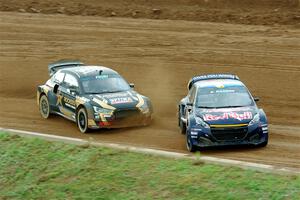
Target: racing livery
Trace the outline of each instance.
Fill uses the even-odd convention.
[[[62,60],[51,64],[48,67],[50,78],[44,85],[37,86],[37,102],[42,117],[47,118],[52,114],[57,114],[75,122],[81,132],[86,133],[89,129],[108,128],[117,128],[133,126],[146,125],[150,123],[152,116],[152,106],[149,98],[142,95],[133,90],[134,84],[129,84],[115,71],[109,68],[98,66],[85,66],[81,61]]]
[[[186,135],[186,145],[188,150],[192,152],[200,148],[211,146],[244,145],[266,146],[268,142],[268,124],[266,116],[263,110],[257,107],[256,102],[259,98],[253,98],[247,88],[239,79],[236,75],[228,74],[207,74],[209,75],[196,76],[191,79],[188,84],[188,95],[180,101],[178,112],[178,123],[182,133]]]

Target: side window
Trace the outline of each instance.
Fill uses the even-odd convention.
[[[52,80],[54,80],[52,81],[59,84],[62,83],[63,79],[64,79],[65,73],[60,72],[56,72],[58,73],[55,73]]]
[[[65,86],[68,87],[73,87],[78,88],[79,86],[77,79],[72,75],[68,74],[66,74],[64,81]]]
[[[195,98],[196,88],[194,87],[192,87],[189,93],[189,101],[190,103],[194,103]]]

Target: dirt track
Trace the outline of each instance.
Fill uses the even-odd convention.
[[[139,18],[160,19],[183,20],[195,21],[214,22],[261,25],[274,25],[278,24],[285,25],[290,25],[300,27],[300,0],[175,0],[109,0],[63,0],[44,0],[40,1],[34,0],[0,0],[0,11],[11,11],[35,13],[54,14],[58,14],[92,16],[119,17]]]
[[[261,98],[259,105],[265,109],[271,124],[295,126],[300,126],[300,80],[300,30],[285,26],[279,26],[273,27],[178,21],[90,17],[34,14],[27,14],[0,12],[0,127],[38,131],[76,137],[91,137],[95,139],[178,151],[185,151],[184,137],[177,130],[176,104],[186,93],[186,84],[189,78],[196,74],[220,72],[228,72],[237,74],[246,84],[254,95]],[[112,67],[120,72],[127,80],[136,84],[136,89],[152,99],[155,111],[155,120],[151,126],[144,128],[121,129],[106,131],[97,131],[87,136],[81,135],[73,123],[58,117],[53,117],[49,120],[42,120],[36,107],[35,92],[36,86],[45,82],[48,78],[47,69],[47,63],[64,58],[79,58],[89,64],[97,64]],[[298,127],[294,129],[284,126],[271,126],[270,144],[265,149],[255,149],[251,148],[214,150],[204,152],[203,154],[300,168],[300,132]]]

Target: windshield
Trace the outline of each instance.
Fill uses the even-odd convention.
[[[88,94],[94,94],[105,93],[112,92],[110,93],[117,92],[126,91],[130,89],[129,85],[120,75],[116,74],[110,74],[108,75],[101,75],[86,77],[81,78],[81,80],[84,92]]]
[[[227,86],[223,88],[211,87],[203,88],[199,88],[197,93],[196,104],[197,107],[208,108],[214,108],[235,107],[250,106],[254,105],[253,101],[247,89],[243,86]]]

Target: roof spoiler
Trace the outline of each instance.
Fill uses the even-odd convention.
[[[188,85],[188,89],[190,90],[194,83],[198,82],[199,81],[205,80],[218,79],[228,79],[239,80],[239,77],[237,75],[231,74],[208,74],[206,75],[202,75],[193,77],[189,82]]]
[[[53,63],[50,63],[48,66],[48,70],[50,77],[57,71],[60,69],[66,68],[79,66],[83,66],[84,64],[84,63],[78,60],[60,60]]]

